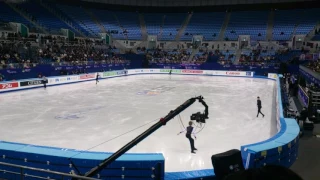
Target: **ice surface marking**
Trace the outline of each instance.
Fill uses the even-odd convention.
[[[62,120],[73,120],[82,118],[85,114],[90,113],[88,112],[96,111],[103,108],[103,106],[99,106],[97,107],[90,107],[86,109],[83,109],[83,110],[72,113],[68,113],[60,115],[55,116],[55,119]]]

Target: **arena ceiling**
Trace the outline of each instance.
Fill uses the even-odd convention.
[[[89,2],[102,3],[116,5],[134,6],[145,7],[189,7],[210,6],[215,6],[236,5],[242,5],[251,4],[249,5],[256,4],[267,4],[288,3],[300,3],[314,1],[318,1],[316,0],[82,0]]]

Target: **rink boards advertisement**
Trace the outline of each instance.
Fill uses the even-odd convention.
[[[128,75],[143,74],[169,74],[171,70],[171,74],[177,74],[200,75],[224,76],[252,77],[254,76],[254,72],[237,71],[222,71],[206,70],[184,69],[132,69],[130,70],[111,71],[98,73],[100,78],[107,78],[121,76],[128,74]],[[30,79],[22,80],[14,82],[10,82],[0,83],[0,92],[30,88],[41,87],[43,86],[43,81],[39,77],[35,79]],[[92,80],[96,79],[97,73],[88,73],[90,74],[72,75],[66,76],[48,77],[48,86],[62,84],[79,82],[84,81]]]
[[[277,79],[278,75],[274,73],[268,73],[268,78],[273,79]]]
[[[15,88],[19,87],[19,83],[17,82],[11,82],[9,83],[4,83],[0,85],[0,90],[9,89]]]
[[[308,107],[309,105],[309,97],[303,88],[299,85],[298,88],[299,86],[298,91],[298,98],[300,102],[303,106],[304,107]]]
[[[280,130],[275,136],[262,142],[258,142],[254,144],[245,145],[240,147],[244,162],[247,162],[248,168],[259,167],[266,163],[277,161],[280,166],[290,167],[294,162],[297,157],[299,127],[293,119],[288,119],[283,117],[283,113],[279,79],[279,77],[271,76],[265,80],[272,81],[276,81],[276,93],[275,110],[277,125]],[[254,72],[236,71],[218,71],[186,69],[132,69],[127,71],[128,75],[147,74],[167,74],[171,71],[172,74],[177,74],[213,76],[251,77],[254,77]],[[66,150],[57,148],[32,146],[32,153],[37,155],[38,159],[46,163],[48,160],[55,161],[62,160],[63,156],[66,152]],[[0,83],[0,92],[19,90],[33,88],[43,87],[42,79],[27,79],[19,81],[5,82]],[[48,77],[48,86],[72,83],[95,80],[97,73],[92,73],[88,74],[74,75],[68,76]],[[158,161],[165,162],[161,153],[155,158],[147,155],[137,154],[139,153],[131,155],[123,154],[121,168],[124,163],[135,163],[139,164],[152,161],[154,162]],[[15,149],[29,148],[31,146],[15,143],[10,143],[2,142],[2,148],[13,149],[16,150],[10,152],[12,157],[18,159],[27,159],[21,151]],[[188,171],[187,174],[183,172],[175,172],[165,173],[164,170],[164,166],[161,169],[165,175],[166,179],[170,179],[170,174],[173,177],[178,177],[181,179],[198,178],[204,170],[194,171]],[[85,162],[96,163],[98,158],[106,155],[88,151],[86,156],[78,166],[89,166]],[[108,78],[126,75],[125,71],[110,71],[99,73],[100,78]],[[159,87],[156,89],[149,89],[139,92],[141,95],[146,93],[152,95],[160,93],[171,87]],[[205,173],[209,176],[214,176],[212,169]],[[147,168],[154,167],[154,164],[146,165]],[[67,150],[71,153],[78,152],[77,150]],[[51,168],[47,164],[41,168]],[[54,156],[52,155],[51,151],[55,151]],[[18,147],[10,147],[12,146],[20,146]],[[279,162],[276,160],[281,159]],[[196,76],[190,76],[191,78]]]

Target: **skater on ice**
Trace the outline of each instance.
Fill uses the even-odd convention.
[[[257,104],[258,110],[257,117],[258,117],[260,113],[264,118],[264,115],[261,111],[262,106],[261,103],[260,97],[257,97]]]
[[[193,132],[192,121],[191,122],[190,120],[189,125],[186,129],[187,133],[186,131],[186,138],[189,140],[191,148],[191,153],[196,153],[193,151],[197,150],[194,145],[194,140],[191,136],[192,132]]]
[[[48,82],[47,78],[44,76],[42,78],[42,82],[43,84],[45,89],[46,89],[46,85]]]
[[[96,85],[99,81],[99,73],[97,73],[96,78]]]

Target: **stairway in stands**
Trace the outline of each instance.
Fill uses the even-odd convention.
[[[319,41],[320,39],[320,34],[316,34],[315,31],[319,29],[320,29],[320,23],[318,23],[313,29],[313,30],[308,33],[306,37],[305,41],[312,41],[310,40]]]
[[[89,10],[85,8],[84,7],[84,12],[85,10],[86,14],[88,14],[94,23],[99,27],[101,32],[104,33],[106,33],[107,32],[103,25],[101,23],[93,13]]]
[[[298,19],[296,22],[291,38],[291,41],[296,34],[297,34],[297,30],[300,25],[301,24],[303,20],[302,19]],[[303,17],[305,13],[304,11],[300,13],[300,16]]]
[[[65,17],[59,12],[54,8],[50,6],[50,5],[43,2],[44,1],[39,1],[40,5],[44,8],[49,12],[56,16],[58,19],[66,24],[70,27],[70,30],[74,31],[78,34],[83,37],[87,37],[86,36],[80,29],[76,28],[77,27],[73,25],[70,20],[67,19],[67,17]]]
[[[181,37],[185,31],[185,30],[187,27],[189,23],[191,18],[192,18],[193,13],[192,13],[188,14],[188,15],[185,20],[182,24],[181,27],[178,32],[175,38],[175,41],[179,41]]]
[[[268,41],[272,40],[273,36],[271,35],[273,34],[274,20],[275,14],[273,10],[271,10],[269,14],[267,28],[266,40]]]
[[[113,13],[113,15],[115,19],[118,24],[118,25],[122,31],[123,33],[123,37],[124,35],[125,40],[128,40],[128,36],[125,32],[124,34],[125,30],[123,26],[120,22],[119,19],[115,13]]]
[[[236,52],[236,57],[234,62],[232,62],[236,65],[240,63],[239,62],[241,55],[241,49],[237,49]]]
[[[44,29],[46,28],[39,23],[40,22],[34,21],[32,20],[32,16],[21,9],[16,4],[12,4],[5,1],[3,2],[5,3],[12,9],[17,13],[27,20],[37,29],[46,34],[50,34]]]
[[[147,41],[148,34],[147,33],[146,25],[143,14],[140,13],[139,16],[139,22],[141,30],[142,35],[142,39],[143,41]]]
[[[189,56],[188,61],[190,62],[193,58],[199,51],[200,46],[195,49],[192,49],[192,54]]]
[[[221,31],[220,31],[218,39],[221,41],[224,41],[225,33],[226,30],[228,26],[230,20],[231,14],[231,12],[227,12],[225,16],[225,18],[223,24],[221,28]]]
[[[162,39],[163,32],[163,28],[165,24],[166,16],[167,15],[163,15],[161,21],[160,29],[158,37],[158,39]]]

